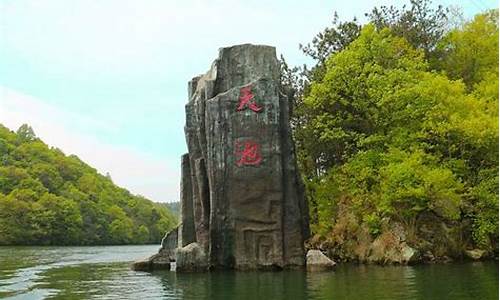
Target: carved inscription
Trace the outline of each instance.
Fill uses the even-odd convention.
[[[254,96],[254,95],[251,90],[251,86],[250,85],[240,89],[239,104],[236,110],[241,111],[247,108],[255,112],[259,112],[262,111],[263,107],[258,105],[255,101]]]
[[[259,165],[262,161],[261,151],[260,148],[260,144],[252,140],[247,140],[243,142],[239,141],[235,141],[235,148],[236,164],[239,166],[250,165],[255,166]]]

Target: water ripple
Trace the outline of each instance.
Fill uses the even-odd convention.
[[[319,273],[308,273],[300,271],[272,272],[217,272],[198,274],[185,274],[166,271],[153,273],[135,272],[130,269],[130,262],[156,252],[159,246],[118,246],[114,247],[0,247],[0,298],[15,299],[205,299],[255,299],[259,300],[272,299],[311,299],[316,300],[329,299],[386,299],[390,300],[409,299],[446,299],[463,300],[468,299],[479,300],[498,299],[498,262],[491,262],[425,266],[387,267],[356,265],[340,265],[335,272]]]

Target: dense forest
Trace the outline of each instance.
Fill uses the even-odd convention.
[[[177,220],[164,205],[152,202],[140,196],[133,195],[128,191],[115,185],[109,176],[102,175],[73,155],[67,156],[58,148],[50,148],[37,137],[29,125],[22,125],[15,133],[0,124],[0,245],[85,245],[158,243],[166,232],[177,224]]]
[[[362,26],[356,19],[342,23],[336,15],[332,25],[319,34],[308,45],[301,45],[302,51],[316,62],[313,67],[290,67],[282,57],[282,86],[295,105],[292,122],[300,167],[306,184],[313,235],[310,245],[329,251],[330,255],[341,260],[370,260],[375,245],[382,247],[380,261],[392,260],[387,253],[401,248],[402,241],[417,251],[421,259],[435,260],[461,257],[470,249],[478,249],[487,255],[498,255],[498,49],[498,10],[484,12],[467,21],[456,11],[433,5],[428,1],[413,0],[404,8],[386,7],[376,8],[366,15],[370,22]]]

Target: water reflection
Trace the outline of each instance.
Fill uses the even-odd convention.
[[[158,272],[154,273],[154,276],[161,277],[165,292],[167,292],[176,299],[281,299],[307,299],[306,278],[303,272],[224,272],[220,271],[203,274],[190,273]]]
[[[412,267],[387,267],[356,265],[342,265],[333,273],[307,273],[308,293],[311,299],[418,299],[414,285],[415,273]]]
[[[165,295],[172,299],[334,299],[487,299],[498,299],[498,264],[490,262],[486,263],[419,266],[387,266],[342,265],[335,272],[319,273],[309,273],[297,271],[275,272],[217,272],[205,274],[177,274],[173,272],[157,272],[152,275],[161,278]]]

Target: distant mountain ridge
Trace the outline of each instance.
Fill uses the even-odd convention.
[[[179,219],[180,215],[180,202],[178,201],[174,201],[176,202],[172,202],[162,203],[169,209],[171,213]]]

